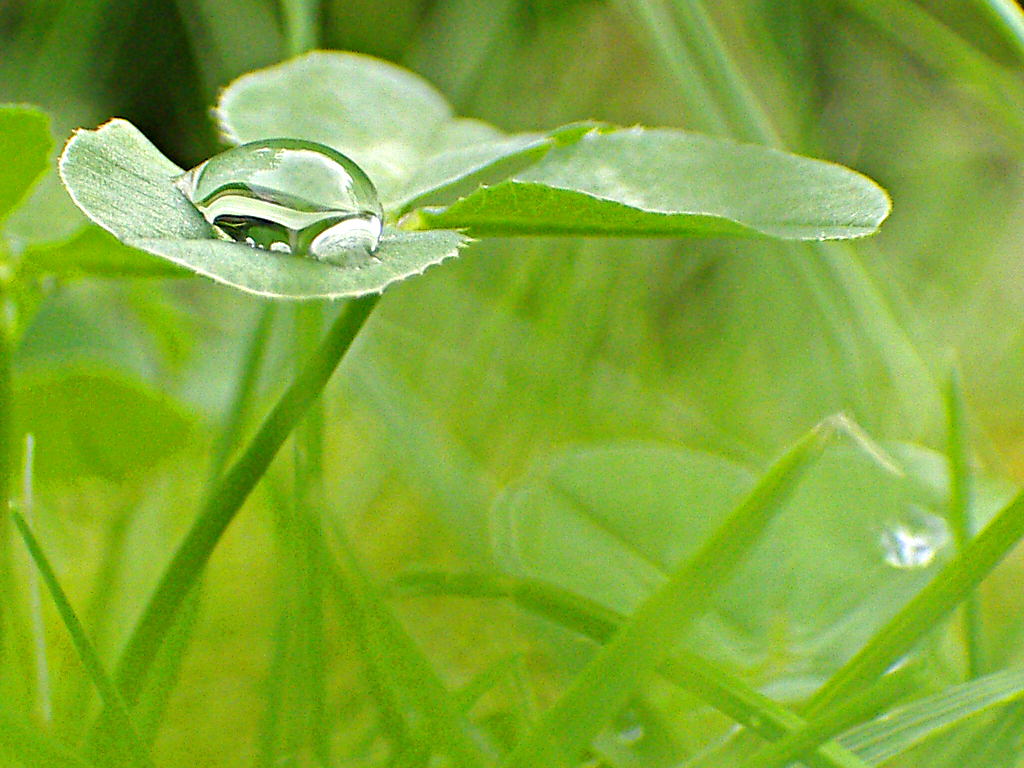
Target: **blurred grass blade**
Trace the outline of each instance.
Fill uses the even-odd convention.
[[[505,768],[534,768],[541,765],[553,767],[571,765],[613,715],[622,708],[644,680],[659,667],[692,619],[706,606],[715,588],[725,579],[759,539],[766,526],[781,509],[800,480],[822,452],[838,424],[830,419],[805,435],[769,471],[696,553],[675,568],[666,584],[643,601],[626,623],[584,668],[561,698],[544,713],[539,724],[520,742],[505,763]]]
[[[689,107],[689,116],[700,130],[717,136],[728,136],[730,128],[716,96],[707,86],[688,47],[679,32],[663,0],[615,0],[615,5],[621,9],[626,20],[639,26],[656,54],[678,85],[677,91],[686,99]]]
[[[6,712],[0,703],[0,754],[12,757],[18,765],[27,768],[90,768],[92,764],[66,747],[58,744],[40,733],[39,729],[31,728],[24,725],[21,720]]]
[[[123,698],[104,669],[101,661],[58,581],[54,572],[40,546],[20,513],[14,512],[13,518],[23,540],[50,593],[77,653],[99,693],[104,705],[108,709],[120,732],[120,746],[124,756],[132,766],[151,766],[150,761],[136,731]]]
[[[370,296],[351,303],[339,314],[316,353],[275,406],[241,456],[219,480],[163,575],[126,646],[117,669],[117,680],[128,702],[133,703],[146,686],[151,667],[167,634],[173,626],[180,606],[197,583],[221,536],[268,467],[283,443],[313,401],[317,398],[377,302],[377,296]],[[102,740],[104,728],[101,722],[97,736]]]
[[[364,650],[370,657],[370,661],[393,698],[412,737],[421,740],[428,750],[439,749],[459,768],[483,768],[485,762],[478,748],[464,726],[459,704],[447,691],[418,647],[384,601],[383,597],[364,574],[339,526],[335,526],[334,533],[340,557],[339,576],[346,590],[358,603],[365,640]]]
[[[1024,12],[1019,4],[1011,0],[973,0],[974,5],[980,9],[991,22],[992,26],[1015,53],[1019,64],[1024,65]]]
[[[29,576],[28,585],[32,623],[31,631],[36,658],[36,687],[39,710],[44,721],[48,723],[52,720],[53,710],[49,667],[38,570],[32,570]],[[22,469],[22,479],[20,512],[26,521],[32,520],[34,512],[34,457],[35,441],[33,433],[26,433],[25,438],[25,448]]]
[[[926,634],[931,631],[963,600],[972,592],[1024,535],[1024,493],[1020,493],[991,520],[987,527],[959,552],[920,593],[908,603],[842,668],[812,697],[807,706],[808,717],[812,717],[875,680],[893,663],[910,650]]]
[[[437,572],[420,572],[404,575],[394,585],[399,594],[441,594],[480,598],[504,597],[513,601],[522,608],[602,644],[610,641],[628,618],[587,598],[540,580],[485,573],[456,574]],[[766,739],[777,739],[804,726],[805,722],[802,718],[755,690],[748,684],[711,661],[677,647],[658,670],[668,680],[691,692]],[[865,764],[849,751],[835,743],[826,743],[804,759],[813,768],[864,768]]]
[[[0,222],[19,203],[39,176],[48,168],[47,158],[52,142],[49,131],[49,123],[45,114],[32,107],[3,103],[0,107],[0,156],[5,160],[0,166]]]
[[[834,706],[816,718],[756,751],[742,762],[741,768],[784,768],[798,759],[803,760],[805,755],[811,754],[838,734],[873,717],[894,701],[908,693],[909,686],[914,682],[906,669],[897,669]]]
[[[879,765],[904,752],[926,739],[954,727],[960,723],[983,712],[1024,698],[1024,669],[1017,668],[991,674],[950,688],[938,694],[925,697],[891,711],[872,721],[847,731],[837,741],[872,765]]]
[[[252,332],[249,336],[242,360],[241,370],[235,381],[229,408],[215,441],[210,464],[209,475],[211,484],[220,477],[242,429],[242,425],[248,413],[254,390],[265,355],[267,341],[274,319],[275,303],[267,301],[261,309]]]
[[[963,393],[961,376],[957,365],[954,361],[950,367],[946,396],[946,407],[948,430],[947,451],[948,455],[950,484],[948,514],[951,529],[958,552],[962,552],[974,533],[969,515],[973,504],[973,493],[966,408]],[[972,678],[981,675],[984,669],[982,654],[982,643],[979,602],[977,592],[972,592],[966,599],[963,608],[963,629],[966,648],[968,676]]]
[[[842,4],[867,20],[934,69],[952,78],[963,80],[973,86],[970,93],[1018,133],[1024,132],[1024,113],[1022,109],[1022,89],[1018,80],[975,48],[920,6],[910,0],[842,0]]]

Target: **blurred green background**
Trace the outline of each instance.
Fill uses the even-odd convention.
[[[895,207],[879,234],[855,246],[855,259],[773,244],[730,241],[497,240],[477,242],[457,260],[390,289],[326,396],[324,517],[349,535],[365,568],[382,583],[410,568],[490,565],[495,498],[550,456],[573,446],[652,444],[711,452],[754,474],[820,418],[843,411],[880,442],[942,451],[946,430],[940,394],[952,355],[963,369],[976,461],[993,486],[1024,481],[1024,234],[1020,225],[1024,188],[1024,56],[974,1],[733,0],[708,5],[723,42],[786,148],[854,167],[888,188]],[[107,658],[113,658],[202,495],[209,454],[262,303],[200,280],[72,280],[49,285],[15,360],[21,425],[37,437],[37,530]],[[716,131],[714,101],[686,89],[678,57],[678,3],[632,0],[358,0],[324,2],[319,10],[322,47],[364,52],[400,63],[431,81],[465,115],[482,118],[507,131],[543,129],[582,119]],[[201,162],[221,146],[208,111],[220,88],[244,72],[279,61],[286,50],[279,6],[267,0],[6,0],[0,3],[0,101],[31,102],[50,112],[58,145],[78,126],[93,127],[113,115],[130,119],[182,168]],[[217,552],[157,744],[158,764],[251,765],[268,755],[267,688],[294,600],[295,556],[288,539],[289,459],[281,457]],[[589,648],[497,602],[398,601],[397,610],[446,683],[456,686],[511,653],[522,663],[536,707],[549,701]],[[357,650],[336,607],[325,614],[330,646],[318,678],[327,692],[332,751],[372,763],[381,748]],[[993,667],[1019,655],[1020,564],[1009,563],[984,593]],[[50,615],[55,721],[72,740],[93,697],[56,619]],[[278,311],[248,424],[254,426],[289,379],[294,326],[284,310]],[[785,649],[717,655],[748,660],[760,684],[815,672],[772,626],[754,634]],[[81,219],[53,184],[41,186],[20,231],[70,231]],[[698,747],[707,712],[656,691],[650,696],[673,723],[676,755]],[[36,718],[38,685],[28,662],[2,673],[7,699]],[[820,494],[839,522],[844,499],[832,485]],[[853,479],[845,491],[856,495],[875,480]],[[795,537],[827,534],[794,524]],[[642,466],[624,470],[626,478],[644,477]]]

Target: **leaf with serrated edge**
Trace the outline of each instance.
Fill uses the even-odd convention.
[[[671,129],[593,130],[577,141],[553,148],[542,160],[506,182],[478,189],[445,209],[428,209],[420,213],[424,227],[464,228],[472,235],[564,234],[641,236],[720,235],[766,236],[783,239],[816,240],[860,237],[874,232],[890,211],[889,197],[873,181],[845,167],[784,152]]]
[[[161,257],[194,272],[239,289],[268,297],[299,299],[345,298],[379,292],[388,285],[417,273],[456,254],[469,238],[452,231],[408,232],[386,229],[373,260],[358,267],[342,267],[308,259],[270,253],[215,238],[209,224],[172,183],[184,171],[166,158],[132,124],[115,118],[94,131],[79,130],[66,146],[59,165],[61,177],[76,203],[91,219],[125,243]]]

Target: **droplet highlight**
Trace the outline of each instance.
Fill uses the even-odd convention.
[[[381,237],[383,210],[371,179],[350,159],[328,146],[296,139],[267,139],[238,146],[212,157],[179,177],[174,184],[210,223],[219,237],[271,252],[309,257],[340,266],[361,266],[371,260]]]
[[[900,569],[917,569],[929,567],[935,561],[937,554],[949,544],[951,538],[947,523],[941,518],[914,507],[904,519],[891,524],[880,534],[880,542],[883,552],[884,561],[890,566]]]

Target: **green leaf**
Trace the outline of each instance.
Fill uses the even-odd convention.
[[[947,730],[982,712],[1020,700],[1024,695],[1024,669],[1009,669],[954,686],[940,693],[925,697],[887,713],[874,720],[847,731],[837,741],[872,765],[878,765],[907,750],[925,739]]]
[[[314,51],[275,66],[245,75],[227,86],[220,98],[217,114],[227,140],[239,143],[272,137],[300,138],[326,144],[351,158],[372,177],[387,211],[399,214],[410,209],[416,201],[461,183],[501,179],[544,155],[557,138],[531,132],[510,136],[481,121],[454,117],[450,104],[427,82],[413,73],[372,57],[351,53]]]
[[[455,255],[468,239],[455,232],[402,232],[386,229],[372,264],[357,268],[341,267],[312,260],[267,253],[242,244],[218,240],[201,214],[173,185],[173,180],[184,171],[165,157],[132,124],[115,118],[95,131],[79,130],[67,145],[60,159],[60,175],[76,203],[90,218],[127,245],[155,254],[177,265],[244,291],[270,297],[297,299],[342,298],[380,292],[387,285],[423,271],[427,267]]]
[[[109,277],[188,277],[192,273],[174,264],[123,244],[108,232],[94,225],[87,225],[67,239],[56,243],[31,244],[21,254],[21,265],[24,269],[59,276],[87,275]]]
[[[422,211],[421,226],[465,229],[472,235],[574,234],[579,235],[684,236],[740,235],[799,240],[847,239],[872,234],[889,213],[891,203],[885,192],[868,178],[841,166],[769,149],[676,130],[631,128],[611,131],[592,131],[573,143],[552,148],[541,161],[507,181],[475,191],[449,207]]]
[[[4,160],[0,170],[0,221],[23,198],[35,181],[47,168],[47,158],[52,142],[49,131],[47,117],[41,112],[31,107],[14,105],[0,105],[0,155]]]
[[[818,459],[834,426],[830,424],[811,431],[784,455],[723,521],[695,553],[685,558],[673,571],[667,581],[641,603],[612,640],[595,655],[565,693],[544,715],[540,722],[518,746],[504,764],[506,768],[571,765],[614,713],[621,709],[642,682],[663,662],[684,631],[710,600],[711,595],[758,540],[773,517],[784,507],[785,502],[808,468]]]
[[[367,56],[346,53],[315,51],[278,65],[244,75],[228,85],[221,97],[217,111],[221,127],[229,141],[240,143],[271,137],[299,138],[331,146],[354,160],[373,180],[387,211],[404,211],[416,200],[514,160],[526,162],[543,154],[555,141],[540,134],[507,135],[481,121],[455,117],[448,103],[429,83],[406,69]]]
[[[123,482],[133,473],[146,471],[158,462],[184,447],[190,422],[175,405],[144,385],[113,373],[97,369],[31,372],[18,378],[15,394],[15,421],[18,431],[34,433],[38,448],[36,465],[40,475],[54,477],[100,476],[115,482]]]

